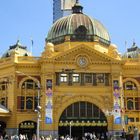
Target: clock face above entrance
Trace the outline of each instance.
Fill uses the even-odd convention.
[[[86,67],[88,64],[88,59],[84,56],[79,56],[77,59],[77,64],[81,67]]]

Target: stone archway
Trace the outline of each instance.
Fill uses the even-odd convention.
[[[0,136],[5,136],[6,132],[5,130],[6,128],[6,123],[2,121],[0,121]]]
[[[103,112],[104,108],[104,104],[102,98],[100,97],[94,98],[90,96],[86,96],[82,95],[81,96],[67,97],[62,98],[61,101],[61,106],[57,106],[57,112],[56,110],[54,117],[55,115],[54,121],[55,119],[55,128],[56,126],[55,130],[57,130],[61,122],[60,123],[60,119],[62,115],[66,108],[67,108],[71,105],[77,102],[87,102],[94,105],[100,109],[100,110],[104,116],[105,118],[106,125],[106,129],[107,129],[107,125],[109,120],[108,119]],[[90,123],[91,125],[91,122]]]
[[[103,99],[100,97],[95,98],[91,96],[88,96],[82,95],[80,96],[74,96],[66,97],[62,97],[59,102],[60,102],[62,103],[55,102],[54,107],[55,111],[54,112],[54,118],[56,126],[55,130],[56,128],[57,130],[57,128],[59,121],[60,118],[62,113],[65,109],[66,108],[70,105],[76,102],[83,101],[89,102],[96,105],[97,106],[103,111],[105,108]],[[58,100],[58,97],[57,98]],[[107,121],[108,123],[108,120]]]
[[[36,134],[37,123],[33,121],[29,120],[28,121],[24,121],[19,124],[19,130],[18,128],[19,132],[19,136],[20,134],[25,135],[29,138],[27,139],[32,139],[32,137],[35,133]]]

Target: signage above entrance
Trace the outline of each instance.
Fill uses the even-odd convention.
[[[100,122],[102,121],[95,122],[97,121],[60,121],[59,124],[59,126],[107,126],[107,122],[106,121]]]

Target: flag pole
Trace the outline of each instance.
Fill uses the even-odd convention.
[[[30,47],[31,54],[32,56],[32,50],[34,43],[32,37],[31,39],[31,49]]]

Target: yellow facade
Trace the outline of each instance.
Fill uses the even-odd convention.
[[[41,98],[40,102],[42,107],[41,111],[41,115],[40,130],[42,134],[50,132],[52,134],[57,133],[60,116],[61,116],[63,111],[70,105],[75,102],[84,101],[94,104],[99,107],[102,111],[109,110],[113,109],[113,80],[118,80],[122,89],[123,99],[127,105],[127,99],[128,97],[132,98],[139,97],[140,93],[139,92],[139,59],[129,59],[125,60],[121,59],[118,54],[114,59],[111,52],[102,53],[101,51],[96,49],[97,44],[100,48],[100,44],[95,43],[91,43],[77,42],[71,44],[67,43],[61,44],[61,49],[69,44],[69,48],[65,50],[55,51],[55,46],[58,50],[59,47],[48,44],[48,48],[53,48],[54,51],[45,49],[43,52],[41,57],[19,56],[12,54],[12,56],[7,58],[2,58],[0,61],[1,65],[0,68],[1,74],[0,76],[1,80],[1,84],[5,82],[7,88],[1,89],[0,99],[7,97],[7,107],[11,112],[4,115],[1,112],[0,116],[0,120],[6,122],[6,131],[12,134],[16,132],[19,127],[19,123],[26,121],[31,120],[36,122],[37,115],[33,108],[29,109],[25,109],[19,110],[17,104],[17,97],[21,95],[28,96],[35,96],[38,89],[30,89],[22,88],[23,83],[28,79],[31,79],[37,83],[38,80],[41,84],[41,88],[40,90]],[[63,83],[58,86],[56,83],[56,72],[61,72],[66,69],[72,70],[76,73],[89,73],[93,72],[98,73],[110,73],[109,82],[109,86],[105,86],[104,83],[101,83],[96,86],[94,86],[88,83],[82,86],[78,83],[68,86],[67,83]],[[46,79],[52,79],[53,83],[53,124],[45,124],[45,118],[46,86]],[[133,126],[140,127],[139,123],[135,120],[140,118],[139,110],[131,109],[133,110],[128,109],[126,104],[125,108],[125,112],[121,115],[128,115],[128,118],[134,118],[134,122],[128,122],[128,125],[124,125],[127,132],[129,127],[129,126]],[[115,125],[113,122],[113,115],[107,116],[108,131],[118,130],[122,130],[122,125]],[[122,85],[128,81],[130,81],[136,85],[137,89],[131,90],[124,90]],[[82,56],[86,57],[87,61],[86,66],[79,66],[78,58]],[[110,49],[113,46],[109,46]]]

